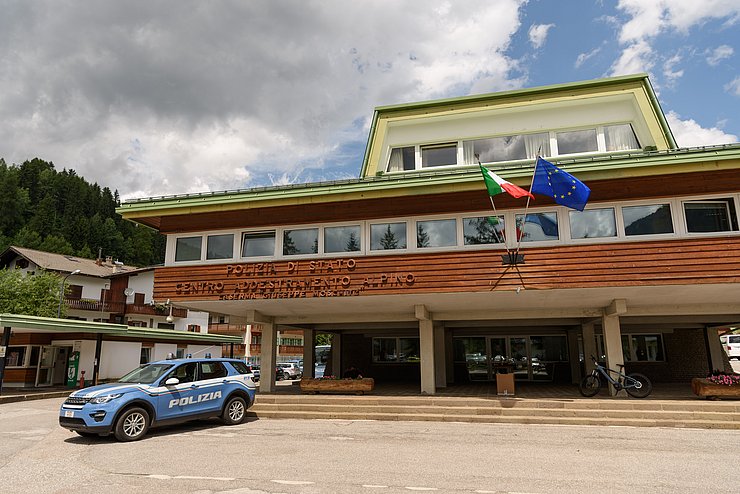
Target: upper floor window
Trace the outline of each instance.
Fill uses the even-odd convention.
[[[407,249],[407,243],[406,222],[399,222],[397,223],[382,223],[370,225],[370,250],[386,250]]]
[[[324,228],[324,252],[330,253],[341,252],[356,252],[361,250],[360,225],[352,225],[350,226],[328,227]]]
[[[175,251],[175,261],[193,261],[201,259],[202,238],[198,236],[196,237],[182,237],[177,239]]]
[[[477,217],[463,218],[463,229],[464,245],[474,245],[504,243],[504,228],[505,222],[503,216],[487,216],[485,217]]]
[[[388,167],[389,172],[414,170],[416,168],[415,161],[415,146],[408,146],[410,147],[394,148],[391,151]]]
[[[543,156],[550,155],[549,133],[538,133],[497,137],[463,142],[464,155],[466,164],[473,164],[477,163],[475,156],[483,163],[529,159],[534,159],[539,154]]]
[[[716,199],[718,200],[696,201],[688,201],[683,203],[685,217],[686,221],[687,231],[691,233],[710,232],[720,232],[737,230],[737,221],[735,213],[734,202],[730,199]]]
[[[254,257],[275,256],[275,231],[268,231],[266,232],[260,232],[244,233],[242,240],[242,244],[241,257]]]
[[[457,143],[445,143],[443,144],[438,144],[421,146],[421,162],[422,168],[441,166],[456,165],[457,163]]]
[[[516,214],[516,224],[517,236],[524,242],[559,240],[557,212],[537,212],[524,215]]]
[[[307,229],[301,229],[285,230],[283,233],[283,255],[289,256],[293,255],[318,254],[318,228],[309,228]]]
[[[598,142],[596,129],[587,129],[584,130],[561,132],[556,133],[558,149],[558,154],[569,154],[590,152],[594,152],[598,151]]]
[[[606,151],[621,151],[626,150],[639,149],[640,147],[639,143],[632,127],[630,124],[621,124],[619,125],[605,126],[604,131]]]
[[[622,212],[625,228],[625,235],[629,236],[636,235],[644,235],[673,233],[673,227],[670,206],[669,204],[659,204],[655,205],[635,206],[628,206],[622,207]]]
[[[590,209],[582,211],[577,211],[573,210],[569,211],[569,215],[571,234],[571,238],[576,239],[592,238],[617,237],[617,230],[614,208],[604,208],[602,209]]]
[[[223,235],[209,235],[207,238],[207,248],[206,259],[231,259],[233,255],[234,234],[225,234]]]
[[[440,247],[456,246],[457,242],[456,225],[456,220],[452,219],[437,220],[419,221],[416,223],[417,227],[417,248]]]

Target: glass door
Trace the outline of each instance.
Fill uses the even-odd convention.
[[[53,370],[55,358],[55,348],[52,346],[43,346],[41,349],[41,355],[38,361],[36,375],[35,386],[52,386]]]
[[[516,380],[529,380],[529,362],[528,339],[527,337],[509,337],[509,357],[514,367],[513,372]]]

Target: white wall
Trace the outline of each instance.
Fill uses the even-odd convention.
[[[100,366],[100,379],[117,379],[139,366],[141,351],[141,342],[135,342],[103,341]]]
[[[128,287],[132,289],[136,293],[144,293],[144,301],[146,304],[150,303],[152,299],[154,280],[154,272],[152,269],[151,271],[147,271],[133,275],[128,277]],[[126,303],[130,304],[134,304],[134,293],[126,298]],[[165,301],[156,301],[159,303],[163,303]]]
[[[176,355],[177,349],[177,343],[156,343],[152,352],[152,361],[162,360],[166,359],[169,353]]]
[[[188,310],[188,314],[186,318],[176,321],[175,330],[187,330],[187,326],[191,324],[195,324],[200,326],[201,330],[199,331],[202,333],[208,333],[208,326],[209,312],[201,312]]]
[[[220,344],[217,345],[188,345],[185,354],[191,354],[193,358],[204,358],[206,353],[210,353],[213,358],[222,357],[222,348]]]

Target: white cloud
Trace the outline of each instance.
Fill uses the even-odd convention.
[[[555,26],[555,24],[538,24],[530,26],[528,33],[529,40],[532,45],[536,50],[542,47],[546,41],[548,34],[549,30]]]
[[[579,68],[588,60],[599,53],[601,50],[601,46],[586,53],[580,53],[577,58],[575,64],[574,63],[575,68]]]
[[[711,66],[717,66],[721,61],[726,59],[730,57],[734,54],[734,50],[731,46],[725,45],[721,45],[713,50],[707,58],[707,63]]]
[[[645,41],[638,41],[625,48],[618,59],[613,63],[610,69],[610,73],[615,76],[633,74],[640,72],[649,72],[653,67],[655,63],[653,59],[654,55],[653,51],[649,44]]]
[[[681,62],[681,55],[676,54],[664,62],[663,67],[663,74],[668,86],[673,86],[679,78],[683,77],[684,71],[682,70],[676,70],[675,67],[677,65]]]
[[[681,147],[695,147],[734,143],[738,142],[738,136],[732,134],[728,134],[716,127],[704,128],[692,119],[682,120],[680,116],[671,110],[666,114],[666,118],[676,140],[677,144]]]
[[[471,1],[465,9],[453,8],[449,1],[433,0],[421,10],[413,0],[379,0],[371,4],[338,0],[294,2],[246,2],[218,3],[183,0],[172,3],[148,2],[134,9],[116,0],[88,3],[46,1],[10,3],[0,18],[0,156],[13,163],[37,156],[53,161],[58,168],[73,168],[87,179],[119,190],[122,197],[144,196],[227,189],[323,178],[346,178],[345,173],[357,174],[374,106],[519,87],[518,62],[505,55],[513,36],[520,27],[520,10],[527,0]],[[326,165],[346,162],[346,168],[327,171]],[[414,22],[407,22],[413,10]]]
[[[724,89],[731,94],[735,95],[736,96],[740,96],[740,76],[738,76],[732,81],[724,86]]]

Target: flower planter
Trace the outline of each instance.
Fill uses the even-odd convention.
[[[716,384],[711,382],[706,379],[698,378],[693,378],[691,382],[692,391],[698,396],[710,398],[740,398],[740,385],[734,385],[730,386],[721,384]]]
[[[356,394],[361,395],[374,389],[374,378],[346,379],[321,379],[303,378],[300,382],[301,391],[310,394],[325,393],[348,394]]]

